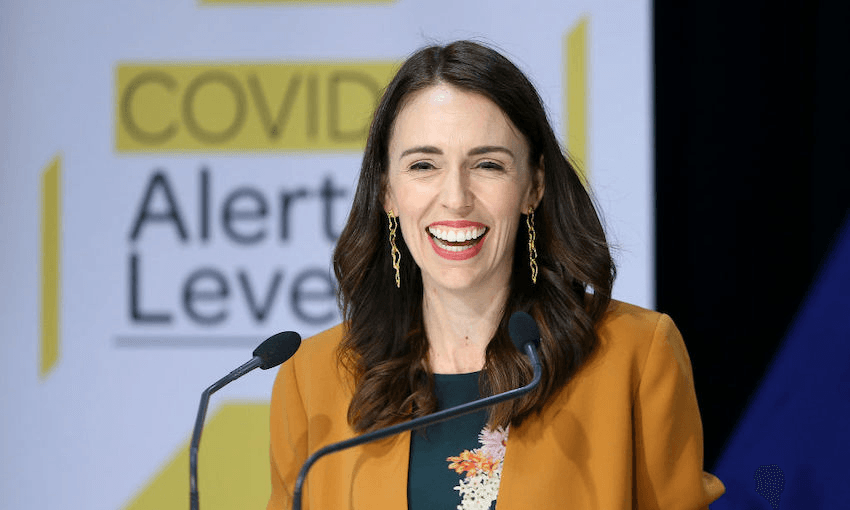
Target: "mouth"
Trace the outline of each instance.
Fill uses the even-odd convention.
[[[425,229],[436,252],[445,258],[456,260],[461,260],[472,257],[480,251],[481,244],[489,230],[488,226],[478,223],[463,221],[445,221],[431,224]]]

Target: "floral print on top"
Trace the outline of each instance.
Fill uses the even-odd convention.
[[[478,436],[481,447],[471,450],[465,450],[460,455],[447,458],[448,468],[464,476],[455,488],[461,497],[461,504],[457,506],[457,510],[489,510],[493,502],[497,499],[508,436],[508,429],[500,427],[493,430],[486,426],[481,431]]]

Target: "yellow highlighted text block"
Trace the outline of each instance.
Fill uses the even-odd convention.
[[[61,183],[62,179],[61,166],[61,157],[57,155],[43,171],[41,181],[41,255],[40,265],[41,287],[41,321],[39,363],[39,374],[42,379],[47,377],[58,361],[59,357],[60,325],[60,290],[61,286],[60,271],[61,237]]]
[[[315,63],[303,62],[241,63],[119,64],[116,70],[116,151],[123,152],[237,151],[355,151],[363,149],[374,109],[385,87],[397,68],[397,62],[367,62]]]

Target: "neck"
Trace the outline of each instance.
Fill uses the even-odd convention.
[[[507,284],[500,289],[480,289],[476,291],[453,291],[430,289],[426,284],[423,303],[423,317],[425,329],[429,344],[429,361],[432,372],[447,374],[466,373],[480,371],[484,365],[486,348],[500,324],[509,290]]]

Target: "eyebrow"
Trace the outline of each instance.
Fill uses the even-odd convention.
[[[418,153],[429,154],[443,154],[441,150],[436,147],[432,146],[418,146],[406,150],[401,153],[400,158],[402,158],[410,154]]]
[[[472,156],[485,154],[495,152],[500,152],[505,153],[514,158],[514,154],[508,148],[501,146],[480,146],[482,147],[477,147],[469,151],[468,155]]]
[[[473,156],[496,152],[506,153],[513,158],[515,158],[514,154],[508,148],[501,146],[481,146],[471,149],[468,153],[469,156]],[[417,153],[428,154],[435,154],[440,155],[444,153],[438,148],[434,146],[418,146],[406,150],[401,153],[400,158],[402,158],[408,155]]]

